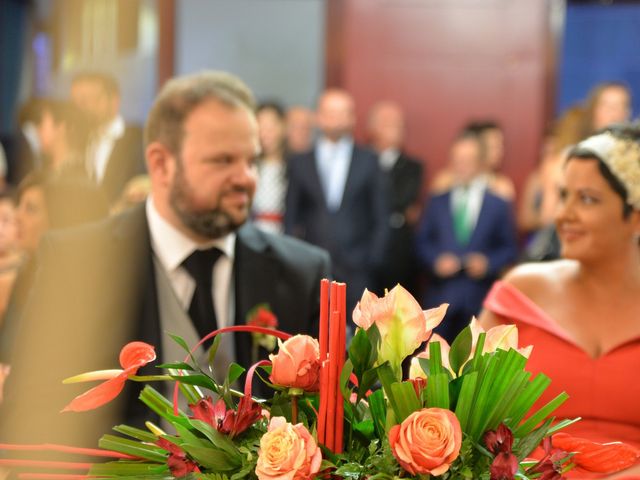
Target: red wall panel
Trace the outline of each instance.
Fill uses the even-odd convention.
[[[407,150],[426,161],[429,174],[444,165],[451,140],[461,126],[469,120],[490,117],[500,122],[505,128],[507,149],[504,170],[520,186],[537,161],[540,142],[549,108],[551,70],[554,66],[553,50],[549,48],[550,39],[549,2],[542,0],[328,0],[327,35],[327,84],[346,88],[355,96],[359,123],[356,137],[364,139],[366,112],[377,100],[390,99],[399,102],[406,110],[408,127]]]

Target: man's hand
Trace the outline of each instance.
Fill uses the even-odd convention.
[[[488,268],[488,260],[486,256],[480,253],[469,253],[465,258],[465,269],[469,277],[476,279],[484,278],[487,272]]]
[[[452,276],[459,272],[461,268],[461,264],[459,258],[455,255],[451,253],[444,253],[437,257],[434,268],[437,275],[442,278],[447,278]]]

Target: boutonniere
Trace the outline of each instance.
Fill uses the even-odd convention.
[[[269,304],[263,303],[255,306],[247,313],[246,320],[246,324],[250,326],[256,326],[275,330],[279,327],[277,318],[270,308]],[[251,333],[253,346],[252,353],[252,359],[253,363],[258,362],[258,348],[262,347],[269,353],[273,352],[277,344],[276,336],[260,333]]]

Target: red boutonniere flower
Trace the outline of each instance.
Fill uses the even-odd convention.
[[[254,326],[276,330],[278,327],[278,321],[276,316],[271,310],[269,305],[265,303],[254,306],[248,313],[246,319],[247,326]],[[276,337],[262,333],[252,333],[253,346],[252,359],[252,363],[258,362],[258,348],[262,347],[269,353],[273,352],[277,344]]]

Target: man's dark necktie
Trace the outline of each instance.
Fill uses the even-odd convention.
[[[205,250],[196,250],[188,257],[184,260],[182,264],[194,280],[196,285],[189,309],[188,313],[197,331],[201,338],[218,328],[212,295],[212,278],[213,266],[222,254],[222,251],[215,247]],[[212,344],[211,340],[204,344],[207,348]]]

